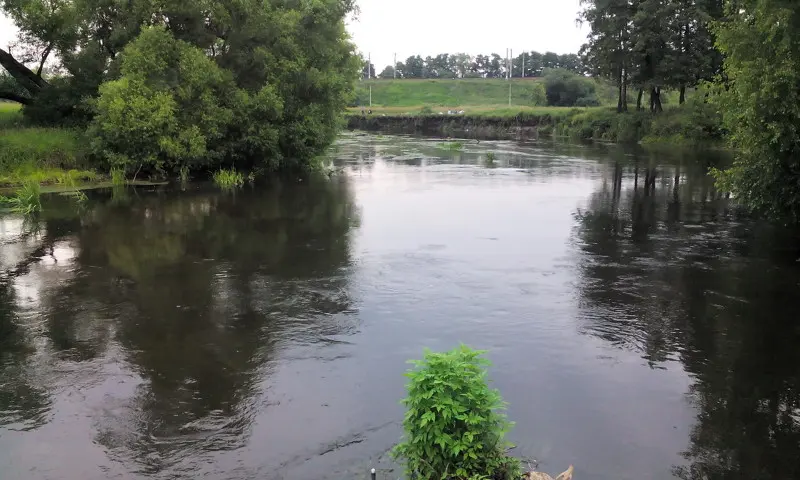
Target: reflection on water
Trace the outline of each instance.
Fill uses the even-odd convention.
[[[584,479],[667,478],[800,478],[799,326],[796,319],[800,248],[797,233],[742,217],[702,174],[719,154],[670,155],[581,146],[529,146],[500,142],[466,142],[462,151],[445,151],[434,141],[371,136],[342,138],[334,155],[345,175],[330,181],[274,183],[225,195],[201,186],[182,191],[166,187],[94,193],[87,207],[77,215],[66,197],[46,197],[44,217],[37,223],[10,216],[0,218],[0,451],[5,478],[361,478],[374,465],[386,479],[399,476],[386,454],[401,433],[404,360],[419,356],[423,347],[448,348],[461,341],[491,350],[493,380],[509,402],[517,452],[555,471],[573,462]],[[497,157],[493,165],[485,161],[489,150]]]

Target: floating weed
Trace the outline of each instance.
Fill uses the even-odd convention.
[[[485,165],[488,167],[495,167],[496,165],[496,154],[493,152],[487,152],[485,155]]]
[[[442,148],[449,151],[459,151],[463,150],[464,146],[462,142],[455,141],[453,142],[448,142],[441,144],[441,148]]]
[[[231,189],[242,186],[244,183],[244,176],[233,168],[229,169],[221,169],[213,174],[213,180],[216,185],[223,189]]]

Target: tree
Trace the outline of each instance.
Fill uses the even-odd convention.
[[[362,60],[362,73],[361,71],[362,78],[367,79],[376,78],[376,70],[374,64],[366,60]]]
[[[380,78],[385,79],[389,79],[394,78],[395,73],[395,69],[392,65],[387,65],[382,71],[379,75]]]
[[[406,59],[404,73],[404,78],[424,78],[424,71],[425,65],[423,60],[421,56],[417,55],[415,56],[411,56]]]
[[[718,43],[725,57],[724,68],[729,81],[721,93],[724,120],[731,133],[732,140],[739,153],[733,167],[723,174],[717,173],[722,188],[732,191],[741,202],[751,208],[776,218],[788,218],[795,222],[800,221],[800,133],[797,128],[800,122],[800,71],[797,67],[800,62],[800,5],[791,0],[742,0],[728,4],[726,21],[721,24],[718,33]]]
[[[596,88],[593,81],[569,71],[562,69],[554,69],[545,71],[545,84],[547,99],[547,104],[553,106],[594,106],[599,105],[595,92]]]
[[[612,79],[618,87],[618,99],[617,112],[624,112],[628,110],[627,99],[627,92],[630,66],[631,62],[631,25],[635,7],[626,0],[580,0],[587,7],[580,13],[579,20],[589,25],[590,33],[588,42],[580,49],[585,61],[594,75]]]
[[[215,154],[224,154],[213,161],[248,166],[265,163],[290,168],[301,167],[330,144],[338,130],[339,115],[351,94],[360,66],[344,26],[344,18],[355,8],[352,0],[316,0],[310,3],[291,0],[244,0],[235,3],[212,0],[201,5],[172,0],[156,4],[143,0],[112,2],[105,0],[3,0],[2,9],[21,30],[20,41],[40,56],[40,64],[50,57],[63,76],[56,80],[43,78],[41,67],[33,71],[8,52],[0,49],[0,63],[24,90],[25,115],[43,118],[48,110],[58,108],[58,115],[66,118],[84,115],[86,123],[91,121],[93,100],[99,97],[102,83],[121,81],[105,89],[103,93],[125,102],[134,102],[152,95],[178,92],[159,84],[151,84],[151,79],[132,81],[132,70],[122,73],[126,48],[151,27],[159,28],[174,39],[196,49],[231,79],[236,90],[230,97],[248,99],[237,113],[254,116],[235,118],[225,127],[228,135],[239,143],[213,149]],[[282,108],[278,117],[274,118],[264,91],[271,88]],[[137,160],[149,165],[170,164],[175,158],[161,149],[158,161],[142,158]],[[281,156],[269,159],[252,157],[272,150],[276,144]],[[210,98],[221,99],[217,83],[211,82]],[[197,72],[178,69],[168,74],[173,76],[192,75]],[[269,128],[253,128],[254,123],[270,121]],[[160,48],[171,44],[165,41],[152,43]],[[185,65],[198,65],[200,60],[193,60]],[[209,75],[216,76],[216,70],[208,69]],[[141,105],[125,104],[132,109]]]

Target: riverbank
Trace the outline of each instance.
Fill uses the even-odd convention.
[[[432,136],[473,138],[491,140],[534,140],[545,137],[559,137],[582,141],[595,141],[628,144],[662,144],[696,146],[721,146],[725,137],[721,117],[710,104],[693,103],[667,109],[662,113],[655,115],[648,112],[632,112],[620,114],[613,109],[602,107],[587,108],[547,107],[518,108],[462,107],[454,111],[433,111],[429,109],[391,108],[374,108],[371,114],[363,115],[359,110],[351,109],[346,116],[348,129],[395,134],[414,134]]]
[[[0,103],[0,187],[11,187],[30,182],[46,185],[51,184],[62,184],[69,185],[89,181],[96,181],[102,176],[86,166],[86,142],[82,140],[80,132],[62,128],[45,128],[29,127],[24,125],[18,104]]]

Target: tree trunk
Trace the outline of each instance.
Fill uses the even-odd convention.
[[[623,79],[622,100],[623,104],[622,105],[622,112],[628,112],[627,89],[628,91],[628,76],[627,71],[624,71],[622,81]]]
[[[636,111],[641,111],[643,110],[642,103],[644,91],[644,89],[640,88],[638,92],[637,103]]]
[[[43,87],[47,86],[47,82],[13,57],[10,53],[0,48],[0,66],[4,67],[7,72],[24,88],[34,97]]]
[[[680,87],[680,93],[679,104],[682,105],[685,103],[686,99],[686,86],[687,85],[683,84]]]
[[[622,68],[620,68],[617,80],[618,80],[618,101],[617,112],[622,114],[623,110],[623,93],[624,93]]]
[[[8,92],[0,91],[0,99],[13,101],[24,105],[28,105],[32,103],[32,99],[12,92]]]
[[[663,107],[661,102],[660,93],[661,95],[660,87],[652,87],[650,94],[650,111],[653,113],[659,113],[663,111]]]

